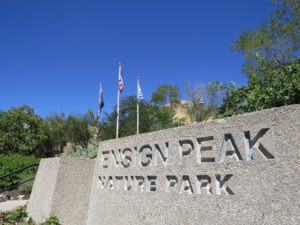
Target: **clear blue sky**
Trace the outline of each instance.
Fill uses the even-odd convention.
[[[117,101],[117,84],[118,62],[122,63],[125,88],[122,96],[136,94],[136,76],[140,75],[142,89],[145,99],[149,98],[158,85],[164,84],[179,85],[183,93],[186,81],[205,83],[212,80],[227,82],[232,80],[239,84],[245,83],[245,76],[241,74],[242,57],[240,53],[230,51],[230,46],[245,28],[256,28],[261,22],[266,20],[273,7],[269,0],[197,0],[193,1],[187,0],[117,0],[81,0],[0,0],[0,7],[0,109],[6,110],[13,106],[25,104],[32,106],[37,114],[44,116],[52,112],[85,113],[89,107],[96,112],[99,82],[103,83],[105,105],[104,111],[110,112]]]

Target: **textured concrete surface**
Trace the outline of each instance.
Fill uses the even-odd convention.
[[[37,222],[41,222],[48,217],[51,212],[51,206],[55,187],[57,178],[59,163],[60,158],[53,158],[49,159],[45,159],[41,160],[37,174],[35,180],[32,192],[28,203],[27,210],[30,216]]]
[[[28,205],[29,216],[33,218],[36,222],[40,223],[51,214],[53,214],[59,217],[60,221],[63,225],[81,225],[85,224],[90,190],[95,160],[90,160],[71,158],[52,158],[48,159],[43,159],[40,164],[30,199]]]
[[[95,160],[74,159],[62,158],[60,161],[60,165],[58,173],[53,199],[52,206],[52,213],[60,218],[60,222],[64,225],[81,225],[85,224],[88,207],[88,204],[90,192]]]
[[[151,225],[164,224],[177,225],[203,224],[208,225],[241,224],[253,225],[262,224],[289,224],[300,225],[300,105],[295,105],[287,107],[276,108],[229,118],[145,134],[101,142],[94,172],[87,223],[88,225],[143,224]]]
[[[51,159],[43,160],[39,169],[29,204],[30,215],[39,220],[49,213],[57,214],[63,225],[158,225],[245,225],[300,225],[300,105],[293,105],[217,120],[145,134],[101,142],[96,160],[64,159]]]
[[[25,206],[27,204],[28,200],[8,200],[10,201],[0,202],[0,212],[9,211],[14,209],[19,206]]]

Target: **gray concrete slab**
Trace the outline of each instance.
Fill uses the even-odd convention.
[[[295,105],[236,116],[229,118],[207,122],[123,138],[101,142],[99,148],[97,162],[94,172],[87,225],[143,224],[152,225],[162,224],[167,225],[222,225],[226,224],[235,225],[245,224],[250,225],[278,225],[283,224],[300,225],[300,105]]]
[[[40,167],[29,203],[32,209],[40,205],[49,212],[57,214],[64,225],[144,225],[244,225],[300,225],[300,104],[285,107],[277,108],[206,122],[145,134],[101,142],[96,160],[62,159],[51,159]],[[44,215],[41,209],[29,212],[40,219]]]
[[[28,210],[29,216],[33,218],[36,222],[41,223],[51,214],[58,216],[62,224],[78,225],[82,225],[85,223],[88,206],[90,191],[95,160],[90,160],[74,158],[50,158],[41,160],[41,161],[28,206]]]

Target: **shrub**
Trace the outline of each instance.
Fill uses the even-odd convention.
[[[40,162],[38,157],[33,156],[29,156],[23,155],[19,153],[11,153],[7,154],[0,154],[0,176],[4,175],[17,169],[21,167]],[[37,167],[32,167],[21,172],[10,176],[1,180],[0,181],[0,191],[12,185],[17,181],[20,181],[27,178],[31,176],[34,176],[36,172]]]
[[[25,218],[27,217],[26,207],[22,206],[20,206],[11,211],[6,214],[2,222],[1,220],[0,222],[5,225],[14,224],[21,222],[25,222]]]
[[[249,75],[249,81],[246,85],[239,87],[232,86],[227,88],[223,103],[219,110],[219,115],[224,117],[249,112],[270,108],[300,103],[300,59],[290,64],[280,66],[280,67],[271,70],[262,64],[259,73]]]
[[[35,153],[35,151],[38,147],[41,144],[47,139],[42,130],[42,119],[34,113],[33,109],[27,106],[23,106],[16,108],[12,108],[6,112],[0,112],[0,153],[13,152],[18,152],[24,154],[28,154]]]
[[[96,155],[97,153],[98,148],[97,145],[95,145],[89,144],[86,149],[81,146],[76,146],[75,150],[74,151],[74,147],[69,146],[65,147],[64,152],[61,154],[59,155],[62,157],[71,157],[86,158],[90,158]]]
[[[24,206],[20,206],[16,208],[15,209],[8,212],[1,212],[0,217],[0,224],[3,225],[36,225],[36,224],[31,218],[27,218],[28,215],[26,211],[26,207]],[[59,223],[59,219],[54,215],[51,215],[40,225],[62,225]]]
[[[46,220],[45,222],[40,225],[60,225],[59,220],[55,215],[50,215]]]

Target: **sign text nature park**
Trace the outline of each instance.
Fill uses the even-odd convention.
[[[145,169],[147,168],[161,166],[165,168],[173,164],[180,166],[184,164],[187,159],[193,157],[194,162],[198,165],[204,163],[221,163],[230,158],[236,161],[249,161],[253,160],[253,154],[257,153],[265,160],[273,160],[274,156],[271,151],[264,146],[261,140],[270,128],[261,128],[257,133],[253,133],[248,130],[240,132],[239,137],[230,133],[224,133],[222,136],[220,147],[214,151],[217,155],[211,155],[212,150],[216,148],[212,141],[216,140],[214,136],[204,136],[193,138],[187,138],[175,140],[175,149],[170,149],[170,142],[174,143],[174,140],[148,144],[127,146],[121,148],[100,150],[98,156],[100,169],[106,174],[109,173],[110,169],[118,169],[123,170],[135,168]],[[165,175],[157,174],[139,175],[141,174],[129,175],[105,175],[98,175],[97,190],[123,191],[128,192],[147,192],[152,193],[158,190],[167,192],[185,194],[234,195],[234,189],[228,184],[234,174],[230,173],[220,174],[221,173],[210,174],[202,173],[194,175],[184,174],[169,174]],[[173,160],[170,153],[175,154],[179,154]],[[241,139],[239,147],[236,141],[237,137]]]

